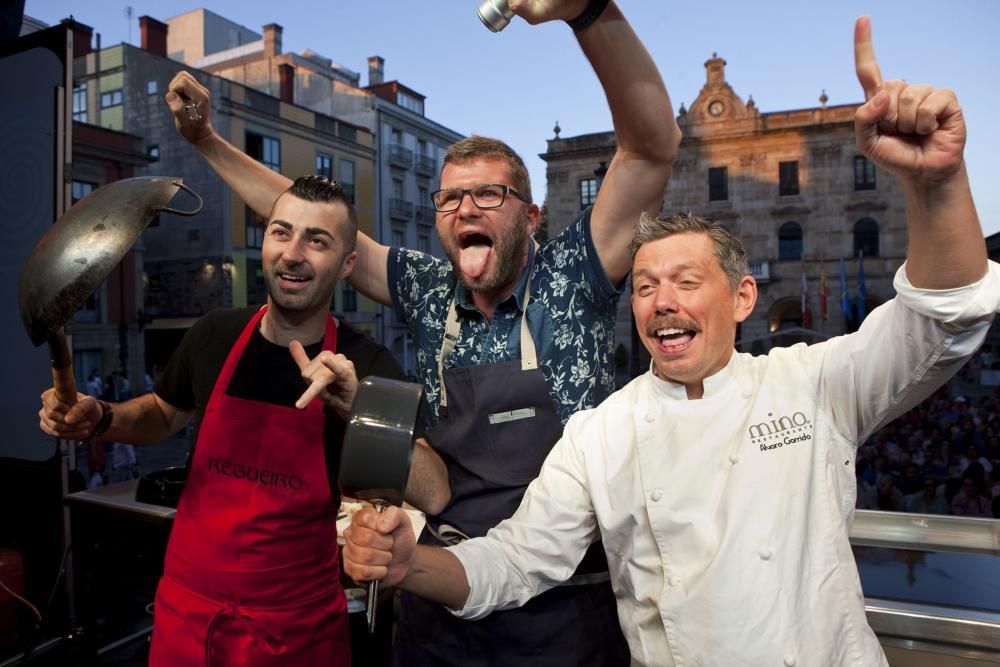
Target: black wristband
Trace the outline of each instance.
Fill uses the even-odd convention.
[[[110,427],[113,420],[113,410],[111,405],[105,401],[101,400],[97,400],[102,409],[102,415],[87,440],[103,435]]]
[[[568,25],[576,32],[581,31],[589,27],[598,20],[605,10],[610,0],[590,0],[586,8],[580,15],[573,19],[567,21]]]

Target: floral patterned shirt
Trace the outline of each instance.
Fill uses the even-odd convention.
[[[596,406],[614,391],[613,351],[616,309],[622,290],[611,284],[604,271],[590,235],[590,209],[556,238],[542,244],[528,256],[531,264],[530,276],[524,273],[510,297],[496,307],[492,321],[477,310],[466,287],[460,283],[450,261],[402,248],[391,248],[388,261],[388,280],[397,318],[408,325],[415,344],[419,377],[425,389],[425,400],[432,423],[437,421],[440,391],[437,367],[450,300],[457,288],[457,311],[461,324],[460,337],[444,368],[503,362],[520,359],[520,321],[526,279],[531,279],[531,291],[527,313],[529,330],[535,343],[538,362],[563,425],[575,411]]]

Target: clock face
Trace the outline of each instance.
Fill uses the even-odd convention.
[[[714,116],[718,116],[722,114],[724,107],[723,103],[717,100],[712,102],[711,102],[708,108],[709,113]]]

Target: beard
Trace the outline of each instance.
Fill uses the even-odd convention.
[[[528,236],[528,214],[526,210],[520,213],[514,221],[499,228],[493,240],[492,252],[495,259],[495,265],[493,269],[474,279],[467,278],[460,269],[460,256],[461,250],[450,236],[447,240],[439,234],[442,247],[463,285],[472,292],[490,292],[514,283],[522,270]]]
[[[282,290],[278,283],[277,273],[297,273],[274,265],[269,271],[266,267],[263,271],[263,277],[267,293],[273,306],[282,311],[289,313],[299,313],[315,310],[319,307],[329,307],[328,300],[321,300],[319,294],[321,287],[318,283],[317,277],[310,272],[311,280],[309,286],[303,291],[296,293],[289,293]]]

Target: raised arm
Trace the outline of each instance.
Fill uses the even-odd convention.
[[[629,247],[633,229],[642,210],[654,215],[659,213],[672,166],[681,138],[667,90],[655,64],[614,1],[597,0],[556,3],[539,0],[510,0],[511,9],[531,23],[557,18],[572,19],[587,11],[598,11],[603,3],[608,5],[593,24],[574,33],[604,89],[612,116],[618,147],[597,197],[591,220],[594,243],[605,271],[611,281],[617,285],[627,274],[630,267]]]
[[[188,71],[180,71],[169,83],[166,101],[172,112],[177,130],[208,162],[213,169],[255,212],[264,217],[268,216],[275,201],[292,183],[287,177],[270,169],[238,149],[223,138],[215,131],[210,122],[211,102],[209,92]],[[386,305],[391,305],[387,282],[386,263],[389,249],[359,231],[357,247],[358,258],[349,280],[353,287],[369,297]]]
[[[860,17],[855,26],[855,55],[857,75],[867,102],[857,110],[855,123],[857,146],[870,160],[896,177],[903,191],[906,205],[909,242],[906,264],[906,275],[914,287],[929,289],[947,289],[968,285],[980,279],[987,271],[986,247],[970,189],[963,154],[966,137],[966,128],[962,111],[953,91],[897,80],[883,81],[873,50],[869,17]]]

